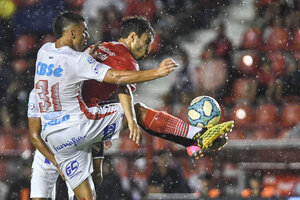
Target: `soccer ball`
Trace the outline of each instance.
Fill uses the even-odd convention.
[[[207,96],[199,96],[192,100],[188,108],[188,110],[187,115],[190,122],[193,126],[203,127],[209,124],[214,125],[218,123],[220,118],[221,112],[220,107],[218,103],[214,98]]]

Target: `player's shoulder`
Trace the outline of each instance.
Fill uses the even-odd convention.
[[[52,51],[50,50],[54,47],[54,43],[48,42],[44,44],[44,46],[43,44],[39,50],[39,52],[44,51]]]
[[[119,47],[126,48],[127,48],[125,44],[120,42],[115,41],[111,41],[109,42],[105,42],[101,43],[102,46],[109,47],[114,47],[121,48]]]
[[[123,43],[119,42],[108,42],[107,45],[113,49],[115,49],[115,51],[120,52],[125,52],[129,53],[128,47]]]
[[[49,43],[45,43],[40,49],[40,51],[44,51],[49,52],[63,56],[78,57],[80,57],[81,56],[83,52],[80,52],[73,49],[68,46],[65,46],[58,48],[55,47],[55,43],[47,42]]]
[[[33,88],[30,93],[29,96],[30,97],[34,97],[36,93],[35,89]]]
[[[99,51],[100,51],[107,54],[111,56],[115,56],[121,54],[119,53],[129,52],[129,51],[125,44],[118,42],[102,42],[99,47]]]

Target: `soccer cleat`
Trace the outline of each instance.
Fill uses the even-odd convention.
[[[203,153],[202,149],[198,146],[197,145],[193,145],[191,146],[190,146],[186,148],[187,152],[187,153],[190,157],[194,158],[198,159],[197,158],[201,157],[201,156]]]
[[[227,135],[222,135],[214,141],[210,147],[205,150],[203,150],[198,146],[196,144],[188,147],[186,147],[187,153],[189,156],[190,157],[197,159],[203,156],[207,153],[219,151],[224,147],[225,147],[228,141],[228,139]]]
[[[218,151],[219,151],[224,147],[225,147],[228,141],[228,137],[226,133],[225,135],[222,135],[213,142],[211,146],[206,150],[209,150],[213,152]]]
[[[216,139],[223,135],[225,135],[231,131],[234,125],[234,121],[229,121],[227,122],[226,122],[212,126],[213,125],[208,125],[204,127],[201,131],[196,134],[193,138],[197,143],[198,146],[204,150],[205,150],[210,146],[211,146]]]

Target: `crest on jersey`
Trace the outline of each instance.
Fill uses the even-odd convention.
[[[96,61],[92,56],[88,56],[87,61],[89,64],[92,64],[96,62]]]
[[[35,110],[35,104],[31,102],[29,102],[28,105],[28,109],[32,111]]]

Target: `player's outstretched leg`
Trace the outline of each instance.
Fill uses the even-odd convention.
[[[184,121],[164,112],[154,110],[150,109],[143,105],[139,103],[135,104],[135,109],[138,123],[147,130],[150,130],[158,134],[166,134],[183,137],[184,138],[188,138],[194,140],[198,146],[205,150],[219,137],[226,134],[231,131],[233,125],[233,121],[226,122],[212,126],[202,128],[193,126],[186,123]]]

